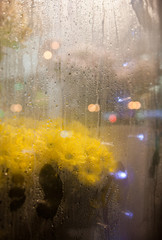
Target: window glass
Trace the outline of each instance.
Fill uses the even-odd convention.
[[[162,82],[162,57],[161,36],[162,20],[161,15],[162,5],[160,0],[86,0],[82,1],[72,0],[57,1],[47,0],[1,0],[0,5],[0,214],[0,239],[34,239],[56,239],[113,240],[162,239],[161,225],[162,221],[161,175],[162,167],[160,159],[161,154]]]

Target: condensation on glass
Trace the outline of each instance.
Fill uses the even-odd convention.
[[[0,239],[21,240],[27,239],[38,240],[44,239],[115,240],[162,240],[161,226],[162,222],[162,165],[160,160],[162,104],[161,94],[162,90],[162,51],[161,40],[162,20],[161,16],[162,4],[160,0],[96,0],[74,1],[66,0],[62,1],[28,0],[1,0],[0,5],[0,184]]]

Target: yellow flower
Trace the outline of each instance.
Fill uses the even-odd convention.
[[[76,176],[82,184],[93,185],[101,181],[108,173],[115,170],[115,162],[111,153],[97,139],[90,137],[89,131],[79,123],[73,121],[66,129],[62,129],[61,125],[62,119],[53,120],[39,121],[27,118],[21,118],[17,119],[13,119],[8,119],[4,122],[0,124],[0,166],[10,170],[10,172],[18,172],[18,171],[30,173],[36,170],[39,171],[44,164],[48,163],[57,165],[60,170],[67,170]]]

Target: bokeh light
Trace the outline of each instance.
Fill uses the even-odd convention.
[[[140,109],[141,107],[141,103],[137,101],[134,103],[136,107],[136,109]]]
[[[128,210],[127,211],[123,211],[124,215],[128,217],[129,218],[133,218],[133,216],[134,214]]]
[[[115,177],[117,180],[121,180],[126,179],[128,175],[127,171],[122,171],[120,170],[118,171],[114,173],[112,173],[114,172],[110,173],[110,175]]]
[[[91,104],[88,106],[88,110],[91,112],[99,112],[100,111],[100,107],[99,104]]]
[[[127,101],[131,99],[131,97],[122,98],[118,97],[118,102],[122,102]]]
[[[128,62],[124,62],[126,63],[123,63],[123,67],[127,67],[128,66]]]
[[[60,47],[60,46],[59,42],[55,41],[53,41],[51,45],[51,48],[55,50],[59,49]]]
[[[100,111],[100,107],[99,104],[95,104],[96,110],[95,108],[95,112],[99,112]]]
[[[126,179],[127,177],[127,171],[122,172],[124,171],[119,171],[115,173],[115,178],[118,179]]]
[[[13,112],[17,112],[18,113],[22,111],[22,107],[21,104],[12,104],[10,108],[11,111]]]
[[[51,59],[52,57],[52,53],[49,51],[45,51],[43,55],[43,57],[47,60]]]
[[[141,103],[137,101],[132,101],[128,103],[128,108],[132,110],[134,109],[137,110],[141,108]]]
[[[88,110],[91,112],[95,112],[95,107],[96,109],[95,104],[91,104],[88,106]]]
[[[144,139],[144,135],[142,134],[138,134],[137,137],[140,141],[143,141]]]
[[[117,116],[114,114],[110,114],[109,119],[109,120],[111,123],[115,123],[117,120]]]
[[[60,136],[63,138],[68,138],[72,137],[72,132],[70,131],[63,130],[62,132],[61,130]]]

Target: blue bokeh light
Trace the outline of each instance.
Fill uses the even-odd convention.
[[[123,212],[125,216],[127,216],[129,218],[133,218],[133,215],[135,215],[131,212],[127,210],[128,211],[125,211]]]
[[[140,141],[143,141],[144,139],[144,135],[142,134],[138,134],[137,137]]]
[[[120,180],[125,179],[126,179],[128,174],[127,175],[127,171],[119,171],[114,174],[114,175],[116,179],[122,179]]]
[[[128,66],[128,62],[124,62],[123,65],[123,67],[127,67]]]
[[[116,101],[121,102],[125,102],[126,100],[126,102],[131,100],[131,97],[127,97],[123,98],[118,97],[118,100]]]
[[[122,102],[123,100],[122,99],[118,97],[118,102]]]

